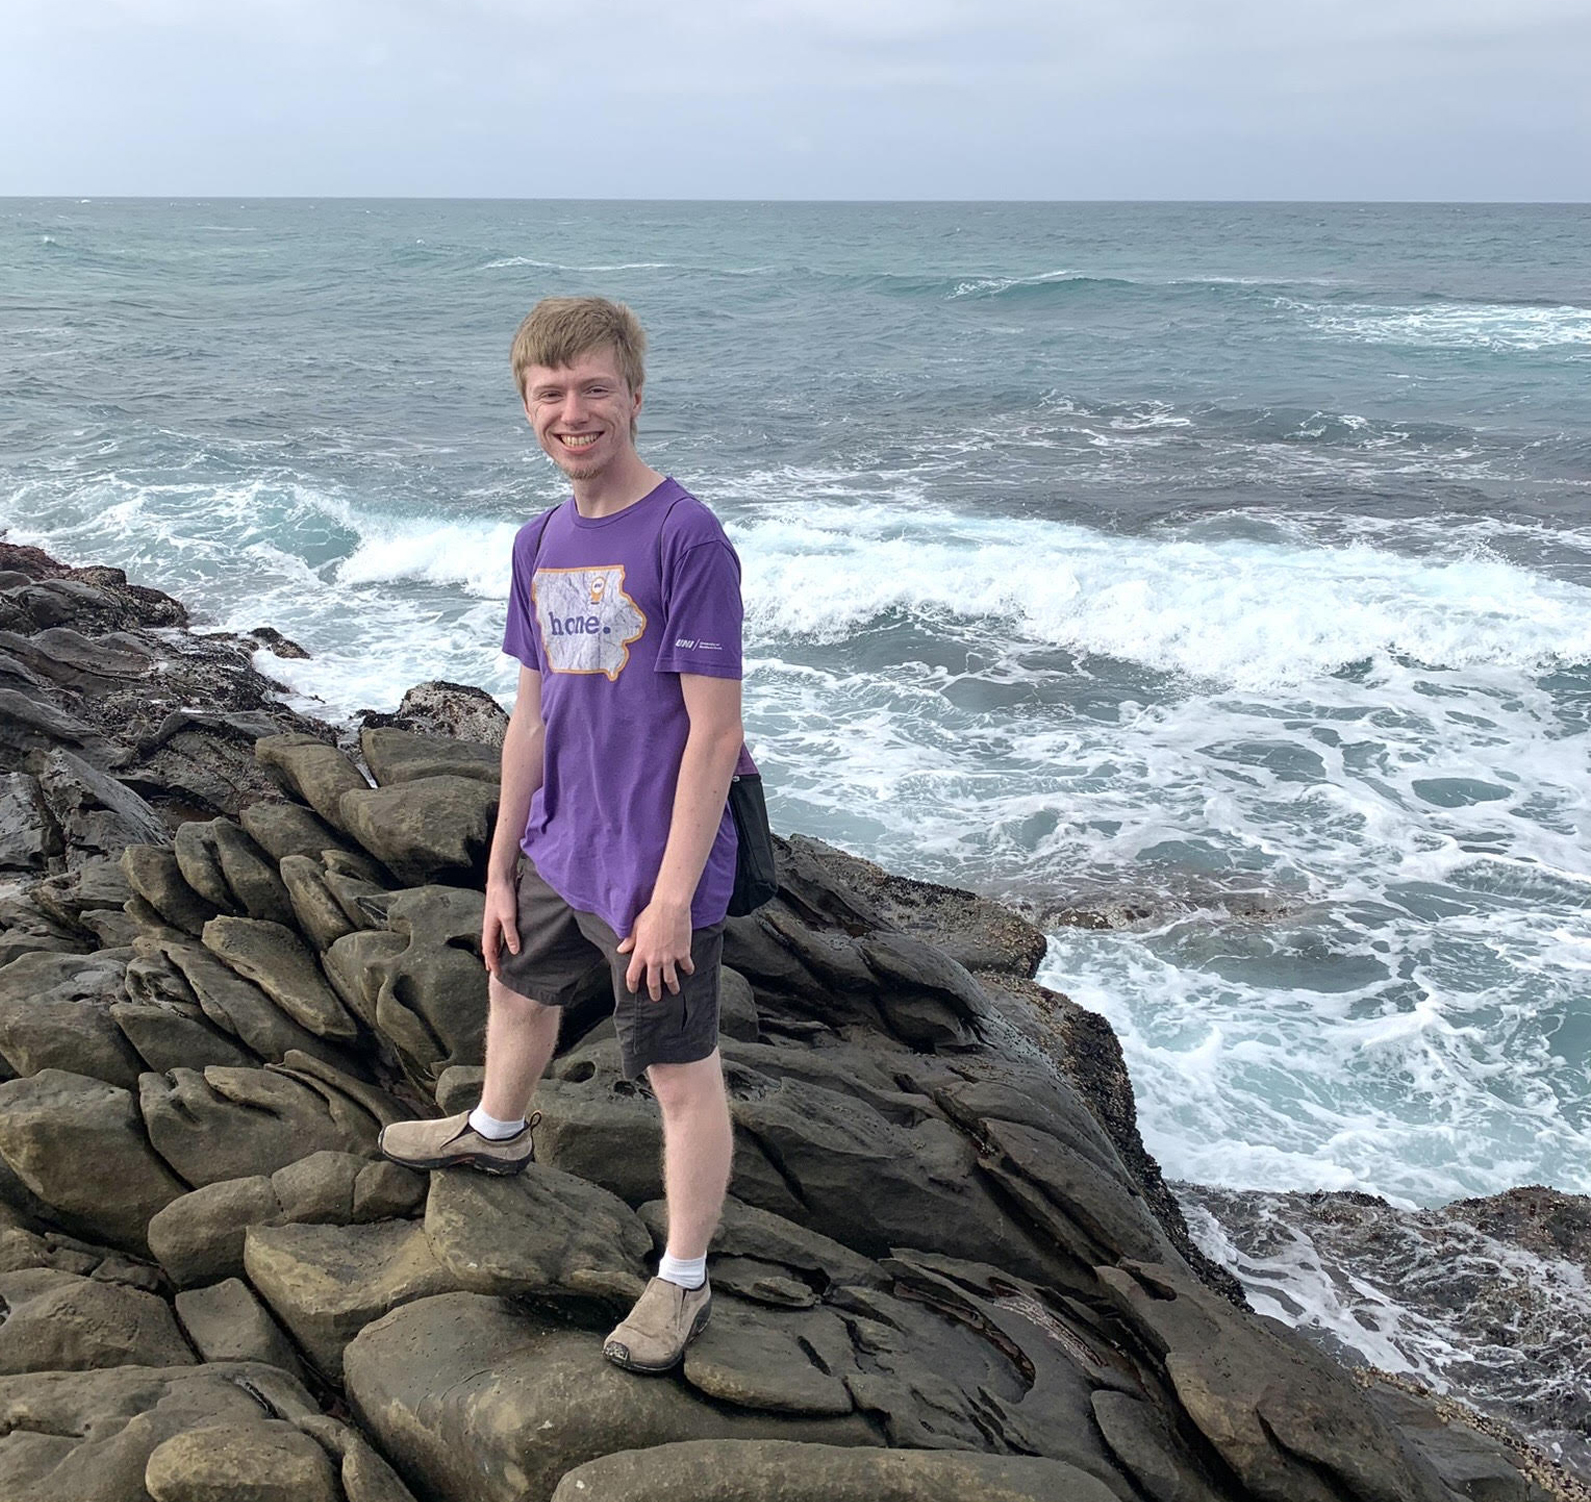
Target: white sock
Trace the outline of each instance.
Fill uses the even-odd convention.
[[[514,1121],[502,1121],[485,1112],[478,1106],[470,1113],[469,1125],[478,1135],[491,1140],[505,1140],[518,1134],[526,1125],[524,1117]]]
[[[658,1269],[658,1277],[689,1290],[698,1289],[706,1282],[706,1255],[693,1259],[676,1258],[665,1252],[660,1261]]]

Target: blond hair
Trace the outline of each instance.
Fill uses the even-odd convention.
[[[646,336],[635,314],[627,306],[597,296],[579,297],[549,297],[538,302],[520,324],[511,347],[511,363],[517,390],[524,399],[526,373],[531,366],[567,368],[583,355],[600,348],[612,348],[620,372],[633,394],[643,386]]]

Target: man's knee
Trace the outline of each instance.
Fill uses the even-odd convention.
[[[689,1063],[651,1065],[647,1071],[648,1081],[662,1111],[666,1115],[726,1103],[720,1056],[716,1049],[707,1058]]]
[[[524,1020],[533,1020],[546,1013],[559,1010],[512,989],[489,973],[488,978],[488,999],[491,1008]]]

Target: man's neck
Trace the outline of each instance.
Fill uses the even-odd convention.
[[[615,462],[590,479],[571,481],[577,511],[583,518],[596,519],[613,515],[636,503],[662,483],[665,477],[650,467],[632,450],[623,460]]]

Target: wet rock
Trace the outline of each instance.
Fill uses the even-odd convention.
[[[357,1036],[357,1025],[328,984],[314,957],[292,930],[276,922],[220,916],[207,921],[200,932],[203,944],[237,973],[256,983],[287,1016],[314,1035],[334,1041],[348,1041]]]
[[[390,727],[380,728],[367,725],[360,731],[360,746],[366,762],[379,787],[436,776],[457,776],[495,783],[500,779],[500,751],[494,746],[446,735],[426,734]]]
[[[43,798],[64,839],[70,866],[97,857],[118,857],[129,845],[166,843],[168,835],[164,820],[142,796],[68,749],[56,748],[30,759],[30,768],[37,774]]]
[[[204,1361],[256,1361],[283,1368],[299,1379],[303,1374],[300,1362],[284,1332],[245,1282],[234,1276],[209,1286],[179,1292],[174,1299],[175,1312],[192,1344]]]
[[[94,765],[108,766],[120,759],[122,753],[89,723],[56,707],[48,701],[0,686],[0,766],[8,770],[19,770],[31,753],[51,751],[59,747],[70,747]]]
[[[1219,1494],[1203,1479],[1201,1467],[1174,1432],[1165,1415],[1149,1403],[1114,1389],[1095,1390],[1091,1399],[1094,1418],[1112,1454],[1152,1502],[1216,1502]]]
[[[0,1374],[93,1369],[118,1366],[164,1367],[191,1364],[196,1358],[182,1335],[165,1300],[149,1292],[65,1272],[38,1269],[0,1274],[0,1305],[8,1311],[0,1328]]]
[[[745,977],[727,966],[720,966],[720,1032],[726,1036],[748,1042],[757,1042],[759,1037],[760,1021],[753,989]]]
[[[94,921],[112,913],[120,919],[123,905],[133,893],[118,862],[110,857],[85,856],[72,869],[39,881],[29,889],[31,899],[44,912],[67,928],[99,933]],[[101,947],[119,947],[105,942],[101,934]]]
[[[509,717],[491,695],[479,687],[434,679],[412,687],[404,694],[396,712],[391,715],[365,710],[360,717],[363,725],[371,729],[389,727],[417,733],[439,735],[501,748]]]
[[[31,896],[0,893],[0,965],[7,964],[24,954],[33,952],[82,953],[91,945],[76,927],[60,923],[36,905]]]
[[[606,1297],[626,1306],[642,1293],[647,1275],[642,1261],[652,1246],[651,1236],[633,1211],[617,1196],[581,1179],[541,1163],[530,1163],[518,1176],[492,1177],[462,1168],[432,1173],[424,1226],[434,1254],[453,1275],[456,1286],[478,1293]]]
[[[491,840],[499,793],[495,783],[460,776],[432,776],[377,789],[357,789],[344,792],[338,804],[341,822],[366,850],[389,868],[402,884],[418,886],[433,882],[474,882],[484,874],[485,856]]]
[[[91,694],[111,683],[144,678],[154,669],[155,657],[136,636],[117,631],[93,638],[65,625],[43,630],[28,638],[19,638],[9,633],[0,633],[0,646],[20,657],[32,670],[64,686]]]
[[[1548,1502],[1549,1494],[1522,1472],[1523,1456],[1465,1420],[1462,1410],[1427,1396],[1421,1396],[1383,1379],[1372,1382],[1367,1392],[1372,1406],[1414,1444],[1449,1488],[1474,1502]]]
[[[26,773],[0,774],[0,870],[44,870],[50,858],[60,855],[64,849],[61,833],[44,799],[38,779]]]
[[[457,1288],[457,1278],[435,1258],[422,1226],[412,1221],[385,1221],[361,1226],[291,1224],[250,1227],[246,1233],[244,1260],[248,1278],[317,1367],[328,1376],[341,1377],[344,1347],[366,1325],[399,1305]]]
[[[1115,1493],[1093,1478],[1064,1463],[1038,1458],[991,1455],[972,1451],[934,1450],[883,1451],[780,1440],[689,1441],[619,1451],[568,1471],[553,1493],[553,1502],[579,1502],[599,1498],[604,1502],[1114,1502]]]
[[[340,810],[340,798],[353,790],[368,790],[369,784],[351,760],[325,741],[308,734],[295,733],[264,737],[255,743],[255,754],[259,761],[279,773],[285,785],[334,828],[345,828]]]
[[[1140,1196],[1123,1192],[1123,1175],[1109,1170],[1048,1133],[1017,1123],[986,1119],[982,1124],[983,1137],[992,1150],[982,1166],[1084,1265],[1125,1255],[1143,1260],[1175,1259],[1176,1253]],[[1044,1207],[1016,1183],[1019,1177],[1049,1203]]]
[[[1447,1502],[1446,1490],[1431,1467],[1380,1418],[1345,1373],[1299,1341],[1284,1339],[1254,1316],[1238,1311],[1187,1275],[1162,1266],[1129,1263],[1121,1268],[1099,1268],[1098,1275],[1118,1313],[1161,1360],[1184,1412],[1250,1492],[1275,1502],[1337,1502],[1345,1495],[1371,1502]]]
[[[204,1425],[167,1438],[150,1453],[143,1481],[153,1502],[342,1502],[335,1469],[322,1447],[290,1423],[268,1419],[250,1423]]]
[[[148,1250],[144,1231],[151,1217],[188,1188],[150,1147],[131,1092],[95,1079],[51,1068],[0,1085],[0,1157],[32,1194],[51,1208],[68,1227],[138,1253]]]
[[[356,1413],[384,1450],[418,1484],[437,1496],[467,1496],[479,1502],[521,1502],[550,1497],[564,1472],[602,1455],[679,1440],[782,1437],[846,1444],[876,1443],[876,1436],[858,1416],[818,1419],[729,1410],[710,1404],[676,1381],[640,1381],[602,1358],[600,1333],[559,1328],[502,1300],[466,1292],[413,1301],[365,1327],[347,1348],[344,1361],[347,1390]]]
[[[1005,1266],[1014,1272],[1044,1281],[1057,1273],[1054,1257],[1012,1225],[971,1170],[976,1159],[970,1146],[930,1110],[916,1129],[899,1125],[854,1096],[787,1078],[758,1096],[731,1102],[736,1126],[763,1146],[803,1211],[804,1224],[869,1255],[882,1255],[893,1246],[906,1245]]]

